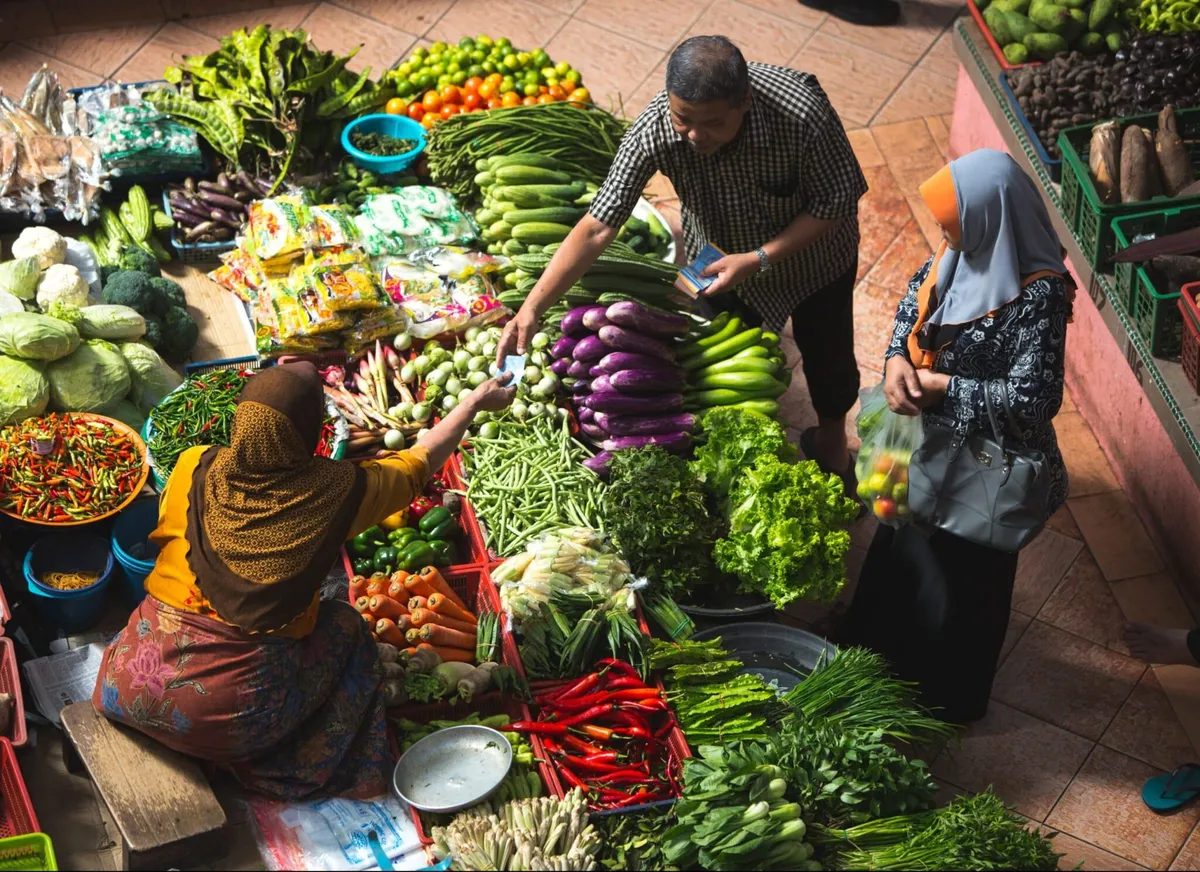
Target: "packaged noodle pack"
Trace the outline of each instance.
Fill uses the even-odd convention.
[[[352,211],[341,205],[319,205],[311,208],[312,224],[310,238],[311,246],[316,249],[339,249],[348,247],[356,243],[359,235]]]
[[[249,244],[248,250],[268,268],[288,263],[302,256],[310,241],[312,220],[311,209],[301,196],[285,195],[252,202],[248,208]]]
[[[298,337],[308,337],[337,332],[351,327],[355,321],[353,315],[346,312],[338,312],[331,310],[308,280],[307,268],[298,268],[287,281],[273,280],[268,285],[276,312],[281,340],[289,341]]]
[[[378,285],[374,274],[367,262],[358,253],[344,252],[334,257],[321,258],[308,265],[305,270],[306,281],[329,310],[335,312],[346,312],[378,309],[387,302]]]
[[[455,246],[440,245],[412,252],[406,259],[412,264],[439,275],[457,279],[463,279],[479,273],[488,274],[497,272],[508,264],[509,259]]]
[[[244,238],[239,241],[238,247],[221,255],[222,266],[209,273],[209,277],[247,303],[253,302],[258,295],[258,291],[265,286],[267,279],[258,260],[243,248]]]

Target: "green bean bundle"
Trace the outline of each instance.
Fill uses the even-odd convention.
[[[471,450],[463,452],[463,462],[469,480],[467,494],[485,531],[487,547],[503,558],[523,551],[529,542],[547,530],[567,526],[587,527],[604,533],[603,485],[596,475],[580,464],[592,454],[579,442],[571,437],[565,417],[561,423],[542,419],[522,423],[514,421],[499,421],[496,435],[491,438],[474,437],[471,441]]]

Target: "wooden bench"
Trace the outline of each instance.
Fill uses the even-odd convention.
[[[223,834],[227,818],[198,763],[135,731],[113,723],[95,711],[90,701],[70,704],[61,711],[61,719],[67,738],[62,747],[68,771],[78,773],[83,767],[91,777],[117,825],[123,839],[124,868],[132,870],[190,867],[222,857],[227,847]]]

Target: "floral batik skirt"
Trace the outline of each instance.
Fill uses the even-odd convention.
[[[251,636],[216,620],[172,608],[147,595],[106,651],[92,701],[96,709],[110,719],[129,726],[182,753],[219,764],[247,788],[280,799],[298,799],[317,793],[363,799],[383,793],[391,765],[373,641],[362,619],[346,602],[322,601],[314,630],[302,639]]]

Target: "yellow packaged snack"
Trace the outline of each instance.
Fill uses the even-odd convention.
[[[351,212],[346,207],[337,205],[320,205],[311,208],[312,224],[311,244],[314,249],[344,248],[354,244],[358,238],[358,231]]]
[[[277,315],[280,338],[286,343],[298,337],[309,337],[343,330],[353,325],[355,319],[349,314],[335,312],[328,307],[312,287],[303,281],[286,281],[272,280],[269,284],[271,298]],[[301,271],[294,271],[293,277]]]
[[[309,285],[331,311],[340,312],[377,309],[385,303],[372,272],[364,261],[339,264],[315,264],[307,270]]]
[[[286,195],[271,199],[265,199],[252,202],[248,208],[249,222],[249,250],[267,267],[291,261],[301,256],[310,237],[312,220],[311,210],[300,197]]]

